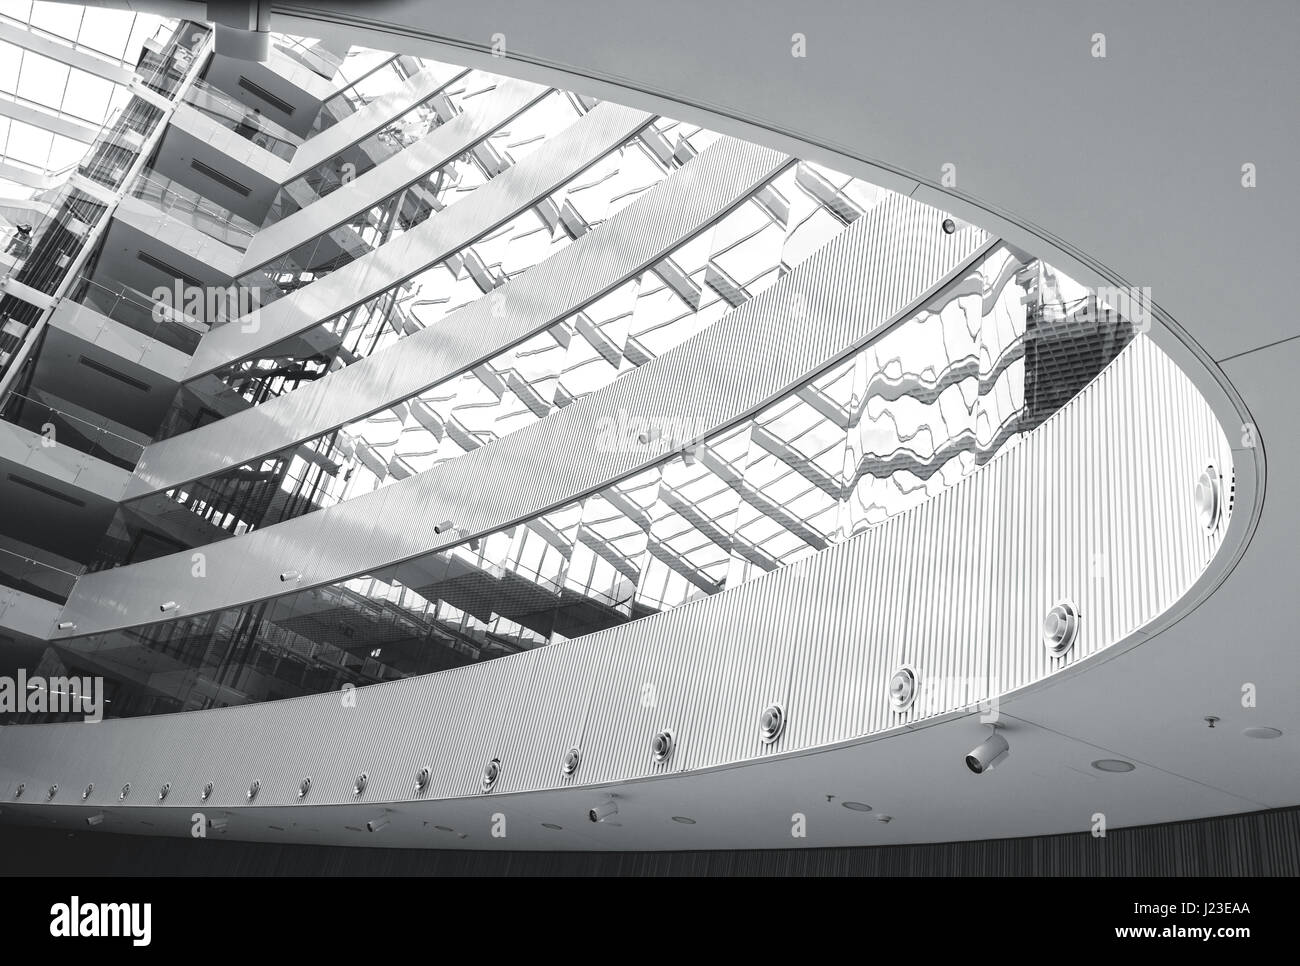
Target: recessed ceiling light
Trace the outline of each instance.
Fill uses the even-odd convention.
[[[1270,727],[1249,727],[1242,730],[1242,734],[1247,737],[1263,739],[1270,739],[1280,737],[1283,732],[1278,729]]]
[[[1103,772],[1116,773],[1126,773],[1135,770],[1136,766],[1132,763],[1127,761],[1116,759],[1099,759],[1091,763],[1092,767]]]
[[[673,816],[671,820],[679,824],[690,825],[696,824],[696,820],[683,816]]]
[[[455,830],[449,827],[441,825],[436,825],[433,827],[437,830],[444,832],[453,833]]]
[[[846,801],[842,803],[844,808],[859,812],[870,812],[873,808],[869,805],[864,803],[853,801]]]
[[[887,823],[891,822],[893,817],[889,815],[881,814],[875,815],[875,820],[882,823]]]
[[[563,830],[563,827],[559,825],[551,823],[544,822],[540,824],[542,827],[550,830],[554,830],[558,831]]]

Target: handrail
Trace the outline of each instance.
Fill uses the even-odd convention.
[[[131,195],[151,202],[165,212],[176,210],[210,219],[216,224],[206,226],[197,218],[187,222],[200,231],[240,250],[246,250],[258,228],[250,221],[172,179],[159,175],[151,167],[140,172],[131,190]],[[226,232],[232,232],[243,237],[243,241],[230,242]]]
[[[196,79],[183,98],[186,103],[227,129],[252,142],[284,160],[290,160],[303,140],[271,120],[262,116],[201,79]]]
[[[24,563],[35,565],[75,579],[86,573],[84,568],[79,572],[72,572],[52,564],[16,552],[0,546],[0,553],[20,560]]]
[[[68,287],[75,303],[90,308],[104,316],[191,356],[199,345],[199,340],[209,328],[208,322],[194,318],[175,306],[162,302],[123,282],[114,282],[112,287],[83,274]],[[135,311],[120,311],[124,303]]]
[[[37,420],[47,413],[74,424],[73,428],[85,436],[91,449],[68,440],[57,438],[57,426],[50,424],[55,431],[53,442],[125,469],[134,469],[144,454],[144,444],[125,437],[104,426],[97,425],[71,412],[66,412],[12,389],[0,404],[0,419],[33,432],[31,414],[23,411],[25,406],[12,407],[14,398],[31,404]]]

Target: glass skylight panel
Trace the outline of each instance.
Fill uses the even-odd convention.
[[[8,159],[41,173],[47,169],[50,149],[53,141],[52,133],[21,121],[12,119],[6,145],[6,152]]]
[[[66,89],[62,104],[64,112],[98,125],[103,123],[110,111],[110,100],[115,90],[120,90],[119,86],[110,81],[80,70],[72,70],[68,76]]]
[[[76,41],[79,36],[83,15],[83,8],[76,4],[57,3],[38,0],[31,7],[29,23],[34,28],[52,34],[70,41]]]
[[[121,11],[107,10],[89,6],[85,8],[78,42],[120,62],[129,62],[132,66],[145,39],[156,29],[159,18],[140,15],[133,17],[123,16]]]

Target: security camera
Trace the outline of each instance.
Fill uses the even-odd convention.
[[[104,820],[104,815],[101,813],[96,813],[86,817],[86,823],[92,827],[102,824]]]
[[[606,821],[619,813],[616,802],[611,799],[596,807],[590,809],[588,813],[589,820],[594,823],[598,823]]]
[[[225,830],[227,826],[227,820],[223,818],[218,818],[216,819],[211,819],[208,824],[210,829],[220,832]]]
[[[981,774],[992,769],[1009,755],[1009,743],[1002,735],[995,731],[992,735],[970,752],[965,759],[967,767],[976,774]]]
[[[369,832],[373,833],[378,831],[385,827],[390,823],[385,819],[376,819],[367,822],[366,827]]]

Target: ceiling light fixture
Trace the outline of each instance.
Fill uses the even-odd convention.
[[[966,756],[965,762],[970,771],[978,775],[992,770],[1009,755],[1009,743],[997,730],[995,725],[993,733]]]
[[[864,803],[853,801],[846,801],[842,803],[843,807],[850,810],[860,812],[868,812],[872,811],[872,807],[869,805]]]
[[[1284,733],[1281,730],[1270,727],[1249,727],[1242,730],[1242,734],[1247,737],[1259,739],[1273,739],[1279,737]]]

